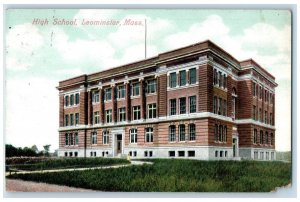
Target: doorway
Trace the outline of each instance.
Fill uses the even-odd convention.
[[[232,144],[233,148],[233,157],[236,157],[237,155],[237,139],[235,138],[231,139],[233,140]]]
[[[116,135],[117,139],[117,154],[123,153],[122,152],[122,134],[118,134]]]

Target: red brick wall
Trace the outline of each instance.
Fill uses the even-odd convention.
[[[209,65],[203,65],[199,67],[199,73],[198,77],[199,85],[199,91],[198,108],[200,112],[205,112],[210,111],[208,112],[213,112],[213,67]]]
[[[158,105],[159,109],[158,113],[160,117],[163,117],[167,115],[167,76],[166,74],[164,75],[160,75],[158,78]]]
[[[238,87],[237,92],[238,90],[237,107],[237,119],[247,119],[252,118],[252,110],[253,106],[252,99],[252,81],[248,80],[243,80],[245,81],[238,81]]]

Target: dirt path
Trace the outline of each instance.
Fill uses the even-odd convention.
[[[84,189],[80,188],[77,188],[65,186],[55,185],[44,183],[39,183],[35,182],[18,180],[6,179],[6,191],[9,192],[96,192],[93,190]]]

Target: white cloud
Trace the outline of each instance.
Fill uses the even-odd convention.
[[[37,28],[38,27],[32,26],[29,22],[24,24],[18,25],[9,30],[6,36],[6,68],[9,70],[27,70],[31,66],[32,62],[32,57],[33,53],[43,46],[44,42],[43,37]]]
[[[118,10],[110,9],[81,9],[74,17],[73,19],[78,19],[95,20],[108,20],[112,18],[112,17],[118,13]]]
[[[59,105],[58,96],[58,91],[54,87],[58,85],[57,81],[42,79],[34,77],[35,78],[19,79],[11,79],[7,80],[6,87],[6,129],[5,133],[6,143],[10,143],[16,146],[31,146],[35,143],[41,150],[43,145],[51,143],[51,149],[55,149],[58,148],[58,103]]]
[[[73,41],[69,40],[69,36],[61,29],[55,29],[53,32],[53,45],[64,59],[66,63],[73,64],[83,64],[83,69],[87,62],[96,66],[103,66],[107,65],[107,61],[109,61],[113,58],[115,51],[114,49],[109,43],[102,40],[87,40],[77,39]]]

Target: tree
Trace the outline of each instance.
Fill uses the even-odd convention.
[[[34,145],[30,148],[34,151],[36,152],[34,153],[38,153],[39,151],[36,145]]]
[[[51,145],[44,145],[43,148],[44,146],[44,150],[45,156],[49,156],[49,152],[50,148]]]

